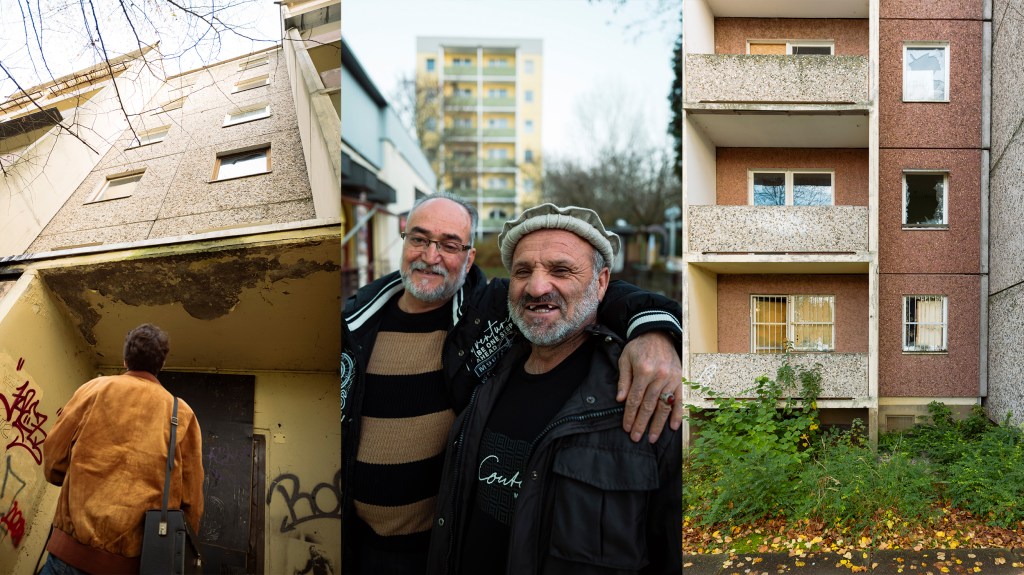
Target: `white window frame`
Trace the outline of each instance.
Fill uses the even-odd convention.
[[[902,189],[901,193],[902,203],[902,218],[901,222],[903,230],[946,230],[949,226],[949,172],[940,170],[911,170],[903,170],[901,179]],[[907,222],[908,197],[907,174],[916,175],[941,175],[943,178],[943,198],[942,202],[943,214],[941,223],[933,224],[911,224]]]
[[[211,181],[226,181],[246,177],[270,173],[272,169],[271,145],[267,144],[261,145],[218,153],[216,157],[213,175]],[[247,173],[221,177],[220,171],[224,159],[236,156],[252,154],[252,152],[264,152],[265,166],[263,170]]]
[[[269,64],[269,54],[264,54],[259,56],[253,57],[243,61],[239,62],[239,70],[248,70]]]
[[[902,300],[902,349],[904,354],[939,354],[948,353],[948,296],[937,294],[904,294]],[[942,338],[941,349],[924,349],[920,346],[912,346],[908,345],[908,326],[911,322],[908,322],[908,303],[911,298],[931,298],[931,302],[937,298],[941,300],[942,304],[942,323],[914,321],[913,325],[941,325],[941,330]]]
[[[793,48],[803,46],[812,47],[819,47],[824,46],[830,48],[830,55],[835,55],[835,44],[834,40],[785,40],[779,39],[775,40],[756,39],[752,40],[748,40],[746,44],[746,51],[749,56],[750,52],[750,46],[753,44],[786,44],[786,55],[793,55]]]
[[[137,132],[136,137],[129,149],[155,144],[163,141],[169,132],[170,124],[151,129]]]
[[[268,102],[262,102],[260,103],[241,107],[236,110],[225,115],[222,127],[226,127],[264,119],[270,117],[272,113],[271,107]],[[262,114],[248,115],[249,114],[263,110]]]
[[[126,198],[131,196],[137,188],[145,172],[145,169],[113,174],[105,177],[96,190],[85,203],[88,204]],[[119,187],[128,184],[135,184],[130,187],[118,190]]]
[[[904,42],[903,46],[902,55],[901,71],[902,77],[902,101],[907,102],[921,102],[948,103],[950,95],[950,63],[951,59],[950,52],[950,46],[948,41],[916,41],[912,42]],[[908,60],[907,54],[909,48],[943,48],[944,58],[944,95],[942,99],[931,98],[919,99],[913,99],[908,97],[908,76],[907,72]]]
[[[829,174],[831,179],[831,185],[832,191],[830,203],[821,205],[835,205],[836,186],[835,175],[835,171],[830,169],[801,168],[797,169],[788,169],[778,168],[774,169],[752,169],[748,170],[748,205],[754,206],[754,173],[780,173],[785,174],[785,206],[794,206],[793,178],[793,174]]]
[[[269,74],[262,75],[244,79],[237,82],[233,88],[232,93],[237,93],[261,87],[268,86],[270,82],[269,78]]]
[[[750,299],[750,347],[751,353],[781,353],[787,350],[785,346],[786,342],[790,342],[794,346],[788,349],[793,352],[808,353],[827,353],[835,351],[836,330],[835,313],[835,296],[826,294],[751,294]],[[757,325],[784,325],[778,321],[773,322],[757,321],[756,312],[756,302],[758,298],[786,298],[786,315],[785,319],[786,337],[782,348],[775,351],[758,351],[757,342]],[[797,321],[794,316],[798,306],[793,303],[797,298],[809,298],[811,297],[826,298],[829,302],[831,310],[831,321],[823,322]],[[831,340],[827,349],[813,349],[796,347],[795,335],[796,327],[804,325],[831,325]],[[774,350],[777,348],[760,348],[764,350]]]

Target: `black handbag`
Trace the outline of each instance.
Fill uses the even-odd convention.
[[[175,397],[172,416],[168,456],[162,502],[162,508],[146,511],[145,515],[140,564],[140,575],[194,575],[202,573],[202,563],[195,536],[180,509],[168,509],[170,475],[173,467],[176,438],[178,398]]]

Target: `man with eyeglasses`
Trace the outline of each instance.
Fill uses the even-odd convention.
[[[488,280],[474,263],[475,250],[471,245],[478,217],[473,206],[458,196],[441,193],[419,199],[408,214],[400,270],[366,285],[346,302],[343,320],[343,352],[341,361],[343,462],[343,574],[424,573],[433,517],[441,478],[447,434],[457,414],[465,408],[473,389],[487,379],[503,353],[510,348],[517,328],[508,315],[508,279]],[[673,403],[681,385],[679,303],[621,282],[612,282],[598,311],[600,321],[629,341],[619,362],[620,378],[617,401],[627,401],[622,426],[637,442],[650,422],[650,442],[655,442],[669,419],[674,430],[681,424],[681,406]]]

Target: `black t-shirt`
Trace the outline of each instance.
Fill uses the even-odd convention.
[[[524,370],[525,358],[517,364],[488,418],[475,463],[476,479],[469,488],[474,491],[463,538],[461,569],[462,575],[488,575],[504,573],[507,562],[509,536],[516,499],[524,479],[531,444],[553,419],[588,374],[593,350],[593,344],[588,340],[557,366],[544,374],[529,374]]]

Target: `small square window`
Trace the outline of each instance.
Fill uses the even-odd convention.
[[[904,172],[903,177],[903,228],[939,228],[944,229],[948,227],[947,191],[948,177],[947,173],[923,172]]]
[[[132,147],[138,147],[157,143],[163,141],[169,132],[170,126],[168,125],[136,133],[137,137]]]
[[[427,72],[431,72],[435,71],[435,59],[433,58],[427,58],[426,61],[426,70]]]
[[[228,153],[218,156],[216,161],[213,179],[218,181],[271,172],[270,147],[265,147],[248,151]]]
[[[909,43],[904,45],[903,64],[903,100],[909,102],[949,102],[949,43]]]
[[[226,115],[223,124],[224,127],[266,118],[271,115],[271,110],[269,104],[265,103],[261,103],[256,105],[248,106],[239,109]]]
[[[126,174],[120,174],[112,176],[108,176],[104,181],[100,188],[87,203],[91,203],[128,197],[132,195],[142,177],[144,172],[140,171]]]
[[[947,352],[947,338],[946,334],[947,318],[947,297],[943,295],[908,295],[903,298],[904,313],[903,330],[903,352]]]
[[[269,85],[269,75],[262,75],[256,77],[243,80],[236,83],[233,92],[234,93]]]

